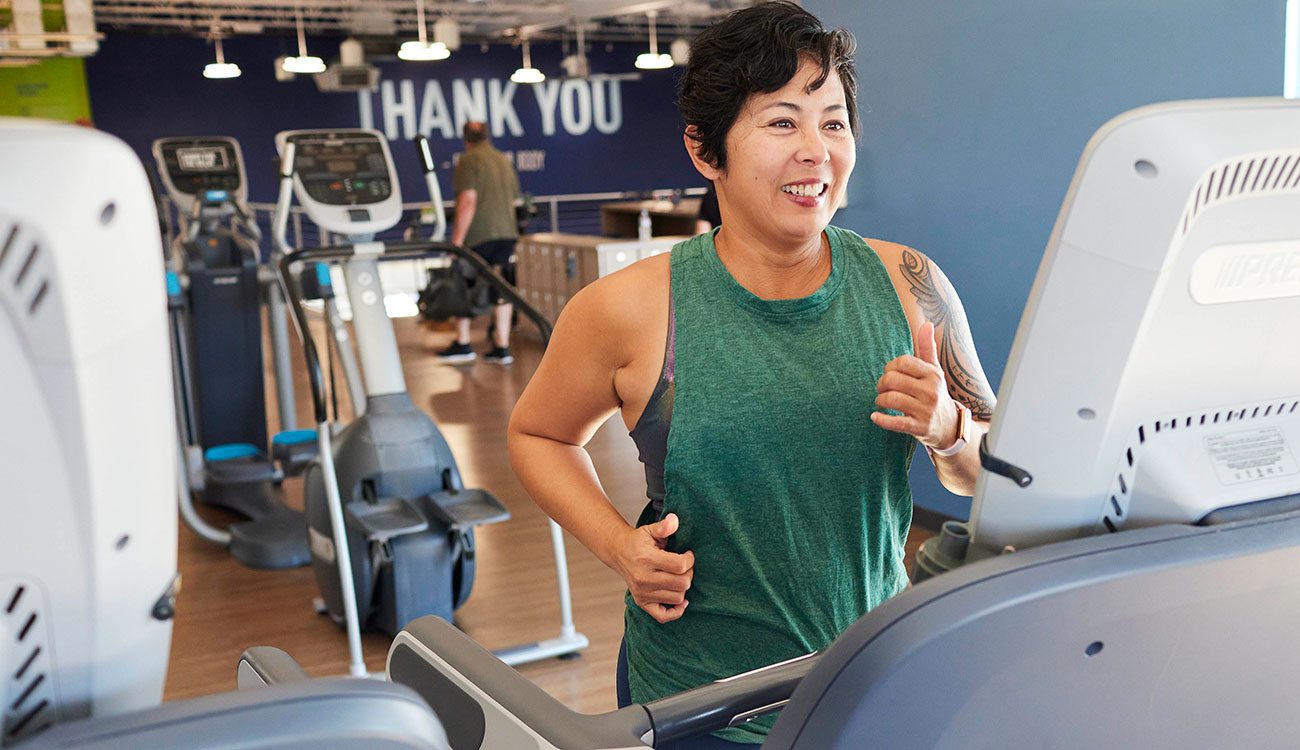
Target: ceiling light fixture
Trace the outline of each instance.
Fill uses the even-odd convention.
[[[449,51],[456,51],[461,45],[461,32],[459,23],[453,18],[449,16],[443,16],[436,21],[433,26],[433,32],[435,43],[443,43]]]
[[[581,22],[576,22],[575,27],[577,41],[574,53],[564,58],[561,63],[569,78],[585,78],[589,75],[590,65],[585,53],[586,48],[585,39],[585,25]]]
[[[204,77],[211,79],[227,79],[239,77],[242,72],[238,65],[233,63],[227,63],[224,58],[222,40],[220,36],[213,36],[216,52],[216,62],[207,64],[203,72]]]
[[[529,41],[525,38],[522,42],[522,54],[523,66],[515,71],[510,77],[510,81],[521,84],[531,84],[540,83],[544,81],[546,77],[539,69],[532,67],[530,53]]]
[[[399,48],[398,58],[407,61],[432,61],[446,59],[451,55],[447,45],[440,42],[434,42],[430,43],[427,39],[424,6],[423,0],[416,0],[417,16],[418,40],[404,42]]]
[[[281,64],[283,71],[299,74],[312,74],[324,72],[327,67],[321,57],[309,56],[306,48],[304,27],[302,15],[301,6],[297,6],[296,11],[296,16],[299,53],[296,57],[285,57]]]
[[[679,37],[670,44],[670,55],[674,63],[679,66],[684,66],[689,62],[690,42],[683,37]]]
[[[646,11],[649,19],[649,52],[639,54],[635,62],[635,67],[648,70],[669,68],[674,63],[670,54],[658,52],[655,21],[657,14],[656,10]]]

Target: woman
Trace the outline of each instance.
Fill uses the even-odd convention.
[[[972,494],[978,467],[977,444],[992,410],[993,396],[980,367],[959,300],[939,268],[915,250],[828,226],[853,170],[858,126],[852,36],[827,29],[798,6],[780,1],[737,11],[696,38],[678,93],[687,149],[698,171],[717,186],[722,227],[594,283],[572,299],[560,316],[548,351],[512,416],[508,439],[512,464],[536,503],[624,578],[629,588],[619,702],[647,700],[823,648],[861,615],[907,585],[902,559],[912,508],[906,473],[917,441],[929,450],[942,483],[955,493]],[[650,502],[634,528],[608,502],[583,445],[614,411],[619,411],[646,463]],[[706,737],[689,748],[761,742],[775,718],[770,716]]]

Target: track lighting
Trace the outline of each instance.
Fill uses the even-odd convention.
[[[450,52],[446,45],[440,42],[414,41],[402,42],[398,52],[398,58],[407,61],[432,61],[446,59],[450,56]]]
[[[523,66],[515,71],[511,76],[511,81],[517,83],[524,84],[539,83],[545,81],[545,76],[539,69],[532,67],[531,63],[529,42],[526,39],[522,41],[522,54]]]
[[[290,73],[303,74],[313,74],[322,72],[327,68],[324,62],[320,57],[310,56],[307,53],[301,6],[296,8],[297,20],[297,31],[299,51],[299,55],[295,57],[283,57],[281,64],[283,70]]]
[[[227,79],[239,77],[242,72],[238,65],[233,63],[227,63],[224,59],[222,40],[219,36],[214,38],[216,53],[216,62],[210,63],[205,66],[203,74],[207,79]]]
[[[634,65],[639,69],[663,69],[671,67],[673,63],[671,55],[658,52],[655,21],[657,14],[656,10],[646,11],[649,19],[649,38],[650,52],[639,54]]]
[[[418,40],[404,42],[399,48],[398,58],[407,61],[432,61],[446,59],[451,55],[448,45],[440,41],[429,42],[427,38],[423,0],[416,0]]]

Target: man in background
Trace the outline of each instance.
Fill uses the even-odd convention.
[[[515,284],[515,266],[513,259],[518,232],[515,215],[515,200],[521,195],[518,176],[506,156],[492,146],[486,124],[471,120],[462,129],[467,151],[461,156],[453,173],[453,188],[456,194],[454,223],[450,239],[452,243],[470,248],[496,269],[507,282]],[[497,295],[492,312],[491,348],[483,355],[486,362],[505,365],[514,361],[508,347],[514,307]],[[444,362],[470,362],[477,356],[470,344],[470,318],[455,318],[456,341],[437,355]]]

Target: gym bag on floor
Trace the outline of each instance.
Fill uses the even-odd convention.
[[[490,283],[479,277],[477,270],[461,259],[453,259],[449,266],[428,269],[428,284],[420,294],[417,302],[421,315],[427,320],[442,321],[455,317],[472,318],[485,314],[491,309],[493,297]]]

